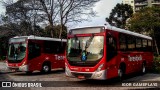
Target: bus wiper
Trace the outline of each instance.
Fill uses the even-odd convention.
[[[87,50],[87,49],[91,44],[92,41],[94,37],[93,33],[92,36],[88,39],[90,40],[87,40],[85,47],[85,49],[82,53],[81,59],[82,61],[86,61],[87,59],[88,54],[86,50]]]
[[[94,37],[94,34],[92,34],[92,36],[88,39],[90,40],[87,40],[85,47],[85,52],[86,50],[89,46],[90,46],[92,41]]]
[[[18,50],[19,49],[15,48],[14,59],[17,60],[18,56]]]

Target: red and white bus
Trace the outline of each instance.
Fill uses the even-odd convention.
[[[66,76],[72,77],[76,77],[82,79],[98,79],[102,80],[111,78],[118,77],[122,78],[122,75],[140,71],[145,74],[146,70],[151,69],[153,61],[152,44],[152,39],[151,37],[136,33],[127,30],[121,29],[114,27],[110,27],[106,28],[101,26],[99,27],[89,27],[72,29],[68,34],[67,47],[65,65],[65,72]]]
[[[51,69],[60,68],[65,68],[64,59],[65,61],[65,55],[66,39],[60,39],[44,37],[39,37],[31,35],[32,36],[18,36],[14,37],[9,40],[9,45],[7,61],[6,60],[8,68],[8,69],[16,71],[24,71],[27,73],[31,73],[36,70],[42,71],[42,72],[46,73],[51,71]]]

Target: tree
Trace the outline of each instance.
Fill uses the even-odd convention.
[[[51,28],[52,28],[51,31],[51,36],[53,37],[54,30],[53,29],[54,25],[61,25],[59,32],[59,38],[61,38],[62,34],[62,32],[65,27],[62,26],[67,26],[65,25],[69,22],[80,22],[87,19],[88,18],[84,18],[84,17],[89,16],[94,16],[95,14],[95,13],[92,8],[96,2],[100,1],[98,0],[39,0],[42,6],[42,9],[47,17],[47,19]]]
[[[33,27],[30,29],[30,27],[26,28],[27,29],[26,32],[30,32],[34,31],[33,26],[35,26],[37,22],[43,24],[47,21],[49,25],[46,25],[50,27],[50,36],[53,37],[57,37],[55,36],[54,35],[54,26],[60,25],[59,30],[60,31],[56,31],[58,34],[58,38],[61,38],[63,33],[63,31],[69,22],[81,22],[88,19],[88,17],[95,16],[96,13],[94,12],[92,8],[96,2],[100,1],[98,0],[18,0],[17,2],[13,3],[6,4],[6,12],[9,17],[9,18],[13,19],[11,21],[19,25],[25,25],[20,23],[27,23],[29,27],[30,25]],[[32,29],[32,31],[31,30]]]
[[[53,32],[54,38],[59,38],[59,32],[61,28],[61,25],[55,25],[57,26],[53,26],[53,29],[49,26],[46,26],[45,29],[45,36],[49,37],[51,35],[49,33],[51,30],[54,30],[54,34]],[[62,31],[62,37],[60,38],[66,39],[67,37],[67,27],[66,26],[62,26],[64,27]]]
[[[133,12],[133,11],[130,5],[126,4],[120,4],[118,3],[111,12],[109,18],[106,18],[106,20],[110,25],[115,26],[121,28],[125,28],[126,22],[126,20],[132,16]]]
[[[8,40],[10,36],[1,36],[0,34],[0,61],[2,58],[2,60],[6,59],[4,58],[7,54],[7,50],[8,44]]]
[[[17,24],[19,27],[20,25],[19,30],[17,29],[14,30],[18,30],[21,33],[18,35],[28,35],[32,34],[37,35],[38,32],[34,32],[37,30],[35,30],[36,26],[38,26],[39,23],[43,21],[41,18],[39,18],[38,12],[39,8],[36,1],[38,0],[19,0],[16,2],[8,3],[8,0],[5,0],[5,3],[3,0],[4,5],[6,8],[6,16],[9,20],[8,19],[9,23],[7,24],[12,23]]]
[[[143,9],[133,15],[133,17],[131,17],[128,23],[127,27],[131,30],[139,33],[146,34],[147,34],[153,37],[155,46],[156,47],[156,51],[159,56],[159,50],[157,45],[157,41],[159,38],[160,32],[159,27],[160,29],[160,8],[152,7],[147,7]]]
[[[0,61],[2,58],[2,60],[6,59],[4,58],[7,54],[7,51],[9,38],[10,38],[14,36],[14,32],[10,32],[12,31],[7,29],[9,28],[5,27],[8,25],[1,25],[0,28]]]
[[[10,22],[10,18],[9,20],[8,16],[1,16],[2,22],[1,20],[2,23],[0,27],[1,27],[0,32],[4,32],[4,37],[6,33],[7,34],[12,36],[17,35],[22,35],[20,36],[25,35],[33,35],[33,34],[37,36],[43,36],[43,33],[44,31],[40,26],[36,25],[32,26],[31,23],[30,23],[26,21],[19,21],[19,24],[12,22]],[[34,32],[32,29],[34,26]]]

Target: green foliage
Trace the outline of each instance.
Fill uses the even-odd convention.
[[[4,0],[2,1],[6,7],[6,17],[3,18],[4,23],[9,26],[11,23],[12,25],[11,30],[15,30],[16,33],[18,33],[18,35],[28,35],[32,34],[33,35],[41,33],[43,37],[44,36],[47,35],[52,37],[62,38],[66,38],[66,27],[62,27],[67,25],[67,23],[72,22],[80,22],[88,20],[88,17],[92,17],[96,15],[95,11],[91,8],[95,5],[94,4],[101,0],[18,0],[14,2],[10,2],[10,0]],[[43,34],[35,29],[37,25],[42,25],[46,24],[47,23],[49,24],[46,26],[50,26],[46,29],[48,30],[47,32]],[[61,25],[61,27],[57,28],[56,29],[54,25]],[[59,36],[57,37],[57,33],[59,33]],[[13,24],[15,24],[14,27],[13,29]]]
[[[0,36],[0,60],[4,60],[6,56],[7,52],[8,45],[8,41],[11,36],[6,36],[8,35],[4,36]]]
[[[128,26],[127,26],[129,29],[130,30],[141,33],[145,33],[144,32],[153,36],[154,31],[155,33],[157,32],[157,28],[159,28],[160,26],[160,15],[159,11],[160,13],[160,8],[151,7],[147,7],[143,9],[138,12],[137,12],[132,16],[134,17],[131,17],[128,23]]]
[[[23,36],[30,35],[43,36],[44,31],[40,26],[36,25],[33,26],[29,23],[25,21],[21,22],[19,23],[21,24],[11,23],[7,23],[0,26],[0,36],[10,36],[8,35],[13,36]]]
[[[130,29],[128,30],[134,31],[140,33],[149,35],[153,37],[154,41],[155,48],[154,49],[157,54],[158,55],[159,55],[160,41],[159,42],[160,30],[160,8],[152,7],[147,7],[143,9],[138,12],[135,13],[130,19],[127,26]]]
[[[53,35],[54,37],[52,38],[59,38],[60,28],[61,30],[61,25],[55,25],[57,26],[53,26],[53,28],[53,30],[52,27],[50,26],[45,27],[45,36],[50,37],[51,37],[50,32],[52,29],[53,31],[54,29]],[[60,38],[65,38],[66,40],[67,36],[67,27],[65,26],[63,26],[64,29],[62,31],[62,37]]]
[[[4,61],[6,58],[6,56],[0,56],[0,61]]]
[[[88,17],[93,16],[95,16],[96,13],[94,12],[92,8],[96,2],[101,1],[99,0],[17,0],[16,2],[12,3],[5,3],[6,8],[6,12],[7,16],[9,16],[11,22],[14,23],[18,24],[23,23],[27,23],[25,26],[21,26],[24,27],[19,30],[25,31],[21,29],[24,29],[28,31],[23,33],[27,34],[31,32],[36,31],[31,29],[34,29],[29,26],[32,26],[40,24],[46,24],[47,21],[49,27],[51,27],[50,32],[46,32],[49,33],[50,33],[51,37],[56,37],[52,34],[54,34],[58,31],[53,31],[54,25],[60,25],[63,27],[60,27],[59,37],[56,38],[63,38],[67,36],[61,36],[65,34],[65,31],[63,34],[63,29],[64,29],[63,25],[66,26],[68,22],[80,22],[88,19]],[[6,0],[8,1],[10,0]]]
[[[133,12],[133,11],[130,5],[126,4],[117,4],[111,12],[109,18],[106,18],[106,20],[110,25],[115,26],[121,28],[125,28],[126,22],[126,20],[132,16]]]
[[[152,71],[155,73],[160,73],[160,57],[158,56],[156,57],[154,57],[153,66]]]

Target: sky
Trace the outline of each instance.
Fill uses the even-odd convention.
[[[106,17],[109,17],[109,15],[111,11],[116,5],[118,3],[122,3],[122,0],[99,0],[101,1],[97,2],[93,8],[93,10],[97,12],[97,16],[95,17],[90,18],[89,21],[84,22],[80,23],[79,23],[76,25],[72,25],[71,28],[83,27],[90,26],[100,26],[98,25],[102,26],[106,23],[105,20]],[[3,13],[4,14],[5,13],[5,9],[0,3],[0,14]],[[17,0],[13,0],[15,1]],[[3,0],[0,0],[1,1]]]
[[[0,2],[0,14],[4,13],[3,14],[5,13],[5,9]],[[2,0],[0,0],[0,1],[1,1]]]
[[[106,23],[105,20],[106,17],[109,17],[109,15],[111,11],[116,5],[118,3],[122,3],[122,0],[102,0],[98,2],[97,2],[94,8],[93,8],[97,13],[97,17],[90,18],[92,19],[88,22],[79,23],[76,27],[80,27],[91,26],[100,26],[98,25],[102,26]]]
[[[5,14],[5,8],[2,4],[3,1],[4,1],[7,2],[5,1],[12,3],[12,2],[16,2],[17,0],[0,0],[0,14]]]

